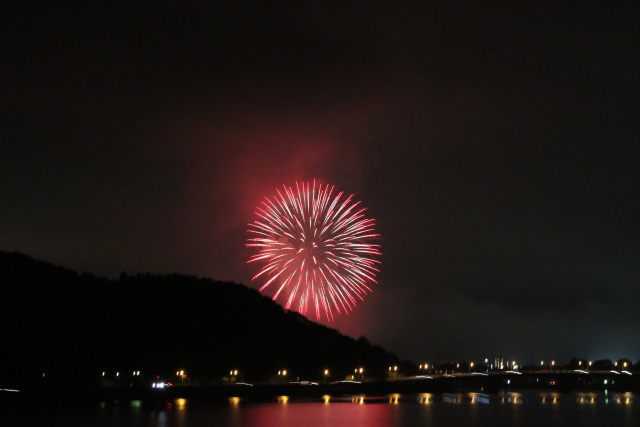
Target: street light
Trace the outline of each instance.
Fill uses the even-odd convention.
[[[474,363],[475,362],[471,362],[469,365],[469,372],[471,372],[472,367],[473,369]]]
[[[390,376],[394,379],[397,379],[397,374],[398,366],[396,365],[389,367],[389,372]]]
[[[324,371],[324,381],[326,385],[327,382],[327,376],[329,375],[329,371],[330,370],[326,369]]]
[[[181,370],[176,372],[176,375],[180,377],[180,380],[181,384],[184,384],[184,379],[186,378],[186,374],[185,374],[184,370]]]

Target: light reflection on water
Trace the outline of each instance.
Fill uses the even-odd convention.
[[[341,425],[373,427],[415,425],[468,425],[472,426],[505,425],[564,425],[571,424],[587,426],[611,425],[636,426],[640,417],[640,406],[634,406],[635,397],[633,393],[580,392],[563,394],[552,392],[508,392],[495,394],[473,393],[446,393],[440,394],[424,393],[412,395],[391,394],[380,396],[357,395],[351,396],[338,396],[324,395],[315,399],[300,401],[290,396],[278,396],[269,403],[253,403],[236,398],[229,399],[228,405],[195,405],[192,409],[187,401],[182,404],[174,403],[174,408],[182,408],[189,417],[176,417],[176,411],[167,411],[167,420],[158,419],[157,427],[187,427],[212,425],[229,426],[294,426],[317,427]],[[614,408],[613,412],[605,408]]]
[[[277,403],[282,404],[287,404],[289,400],[289,396],[277,396]]]
[[[590,426],[609,425],[632,426],[640,425],[640,406],[637,393],[594,392],[559,393],[530,391],[489,394],[477,393],[446,393],[440,394],[424,393],[408,395],[392,394],[377,396],[357,395],[336,396],[324,395],[302,401],[292,396],[278,396],[265,403],[254,403],[245,398],[231,397],[223,403],[210,403],[185,399],[176,399],[159,405],[137,400],[126,402],[104,402],[92,409],[78,414],[67,414],[58,420],[21,420],[16,426],[54,426],[77,427],[89,425],[103,427],[129,426],[134,427],[189,427],[212,426],[232,427],[255,426],[292,426],[317,427],[347,425],[355,427],[467,425],[471,426],[516,425],[573,425]]]
[[[428,404],[433,403],[433,395],[430,393],[421,393],[417,395],[417,399],[418,403],[423,404]]]
[[[365,396],[364,395],[361,395],[357,396],[353,396],[351,402],[352,400],[352,403],[360,404],[364,404],[364,400]]]
[[[175,399],[175,408],[178,410],[184,410],[186,406],[187,399],[181,398],[177,398],[179,399]]]

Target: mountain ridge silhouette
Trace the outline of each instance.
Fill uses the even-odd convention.
[[[0,319],[4,328],[2,359],[6,368],[0,375],[0,384],[32,384],[43,380],[92,384],[102,380],[102,372],[114,382],[114,373],[118,373],[119,381],[138,380],[129,378],[133,371],[141,371],[144,379],[158,376],[175,378],[176,369],[189,372],[189,382],[212,383],[222,380],[232,370],[238,370],[244,381],[270,381],[278,371],[287,369],[289,380],[322,378],[325,369],[329,369],[331,379],[344,379],[358,367],[364,367],[369,377],[383,377],[389,365],[399,363],[396,355],[362,337],[356,339],[343,335],[339,331],[316,323],[295,312],[286,310],[266,296],[245,285],[186,275],[121,274],[118,279],[108,279],[72,270],[16,252],[0,251],[0,277],[4,296]]]

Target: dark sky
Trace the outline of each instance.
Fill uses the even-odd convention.
[[[366,2],[280,2],[280,6],[235,1],[157,6],[159,2],[89,5],[9,1],[0,6],[0,249],[20,252],[81,271],[117,278],[120,272],[184,273],[249,284],[255,268],[247,264],[246,229],[261,198],[283,184],[316,178],[357,196],[376,220],[383,252],[380,282],[352,314],[330,325],[351,336],[363,336],[415,361],[504,357],[522,362],[544,359],[640,357],[640,164],[636,153],[640,132],[639,11],[616,6],[525,6],[502,2],[485,5],[425,1],[379,6]]]

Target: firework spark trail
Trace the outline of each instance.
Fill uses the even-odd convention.
[[[344,192],[333,193],[335,187],[328,184],[323,186],[314,182],[296,182],[295,187],[284,186],[276,191],[277,195],[271,198],[265,197],[256,210],[257,219],[249,225],[249,233],[256,237],[249,238],[246,245],[259,250],[247,261],[263,263],[262,267],[252,280],[264,277],[265,283],[260,287],[261,292],[274,283],[277,288],[272,298],[276,300],[282,293],[286,302],[284,308],[288,309],[297,304],[297,310],[303,315],[312,306],[319,321],[323,312],[328,321],[334,319],[333,311],[348,314],[371,289],[368,284],[376,283],[377,265],[381,262],[375,258],[381,255],[378,244],[369,243],[380,236],[374,232],[375,221],[364,217],[365,209],[353,200],[353,195],[344,198]]]

